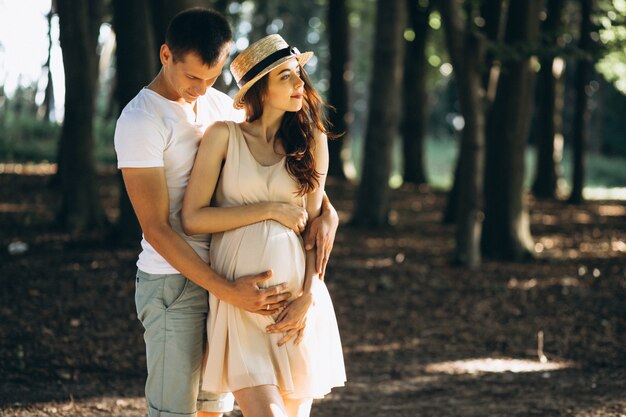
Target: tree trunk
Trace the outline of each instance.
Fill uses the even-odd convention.
[[[409,19],[409,27],[413,29],[416,37],[411,41],[405,42],[405,56],[403,100],[404,119],[402,125],[402,134],[404,154],[404,165],[403,176],[404,182],[416,184],[423,184],[427,182],[425,171],[425,160],[424,156],[428,95],[426,87],[426,76],[427,64],[425,54],[425,49],[428,31],[428,23],[432,2],[428,2],[425,7],[415,0],[406,0]]]
[[[344,134],[341,138],[329,141],[329,168],[328,175],[342,179],[346,178],[344,173],[342,152],[349,149],[349,126],[353,117],[350,108],[349,96],[353,75],[349,46],[350,32],[346,0],[330,0],[328,5],[329,45],[330,58],[329,59],[330,81],[328,101],[336,110],[329,113],[329,119],[335,132]]]
[[[377,9],[375,43],[373,59],[374,63],[369,108],[361,181],[358,192],[353,224],[368,227],[377,227],[387,225],[390,195],[389,182],[391,167],[391,156],[392,146],[398,132],[399,117],[403,62],[403,33],[405,26],[405,0],[377,0]]]
[[[250,43],[254,43],[267,35],[267,28],[269,21],[269,0],[264,0],[255,2],[254,14],[252,18],[252,29],[249,35],[249,39]],[[291,40],[288,40],[289,43]]]
[[[556,199],[557,195],[558,181],[560,168],[562,140],[563,85],[561,76],[562,72],[559,66],[563,61],[551,54],[541,60],[541,69],[538,76],[538,91],[541,97],[537,99],[538,108],[537,113],[536,145],[537,151],[537,165],[536,174],[532,190],[536,197]],[[544,48],[554,48],[558,43],[559,34],[561,27],[561,15],[565,4],[565,0],[548,0],[547,18],[544,24]],[[560,138],[561,142],[560,146],[555,146],[555,141]]]
[[[452,62],[457,83],[461,110],[465,123],[462,133],[461,148],[459,158],[457,178],[458,196],[456,220],[456,243],[455,262],[473,269],[481,264],[480,244],[481,240],[481,227],[483,218],[482,203],[483,192],[485,139],[485,118],[483,97],[484,93],[481,67],[485,58],[485,36],[474,27],[472,8],[468,9],[469,16],[465,17],[468,21],[464,24],[454,0],[440,0],[440,8],[446,36],[446,41]]]
[[[485,22],[484,29],[484,33],[490,43],[494,44],[499,42],[503,39],[506,26],[506,22],[508,2],[501,0],[483,0],[481,6],[481,14]],[[486,56],[485,70],[483,74],[483,83],[486,96],[487,112],[494,99],[497,86],[497,82],[499,74],[499,66],[496,61],[496,57],[493,51],[488,50]]]
[[[495,101],[488,120],[487,133],[487,155],[485,175],[485,220],[483,229],[482,246],[484,256],[497,259],[517,261],[527,259],[533,256],[534,252],[527,209],[524,200],[524,162],[532,109],[534,72],[530,55],[514,59],[503,61]],[[505,42],[508,47],[521,43],[528,45],[537,41],[539,33],[539,16],[541,0],[511,0],[509,6],[509,17],[506,31]]]
[[[229,1],[227,0],[213,0],[211,3],[211,8],[221,14],[227,17],[227,9]],[[218,77],[212,87],[218,90],[227,94],[230,87],[227,85],[223,75]],[[223,69],[222,74],[229,69],[225,66]]]
[[[47,74],[47,81],[43,105],[44,109],[43,116],[43,120],[50,121],[54,114],[54,106],[55,106],[53,82],[51,70],[51,53],[53,45],[52,34],[52,23],[51,25],[52,18],[55,13],[55,6],[54,2],[51,2],[51,7],[49,13],[47,14],[48,30],[48,49],[47,60],[44,66],[45,66]]]
[[[574,84],[576,94],[575,109],[575,113],[573,125],[573,182],[569,202],[575,204],[579,204],[584,201],[583,192],[585,172],[586,171],[585,156],[585,151],[589,141],[589,130],[590,112],[588,108],[588,98],[585,90],[590,82],[593,68],[593,63],[590,56],[585,56],[578,61]],[[581,16],[579,50],[586,54],[591,54],[592,43],[590,35],[592,30],[591,13],[593,6],[593,0],[581,0]]]
[[[482,31],[488,42],[494,44],[501,41],[504,36],[505,20],[507,13],[507,3],[503,0],[484,0],[481,4],[481,9],[480,11],[485,23]],[[481,77],[482,77],[484,99],[483,102],[485,115],[489,113],[495,94],[499,73],[499,63],[493,53],[487,50],[485,54]],[[454,178],[452,187],[448,194],[444,215],[443,222],[447,224],[456,223],[459,210],[458,204],[460,200],[459,191],[460,190],[459,181],[461,181],[460,170],[460,166],[463,159],[462,154],[463,147],[461,143],[461,148],[455,164]],[[469,8],[470,13],[473,3],[465,1],[465,9]],[[455,7],[459,8],[458,1]]]
[[[102,6],[100,1],[76,0],[57,0],[58,8],[61,46],[63,51],[63,60],[65,71],[65,119],[62,129],[59,153],[62,157],[62,163],[59,167],[59,175],[62,197],[62,207],[59,217],[61,224],[70,231],[83,231],[103,226],[106,220],[97,194],[94,152],[93,121],[98,69],[97,41],[102,14]]]
[[[149,0],[115,0],[113,4],[113,23],[116,34],[116,96],[120,112],[144,86],[148,85],[157,72],[155,62],[156,49],[151,26],[152,17],[150,11]],[[120,215],[114,231],[114,241],[123,244],[135,244],[141,235],[141,229],[125,189],[121,173],[117,173],[120,186],[120,194],[119,203]]]

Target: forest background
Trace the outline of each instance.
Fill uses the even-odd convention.
[[[0,2],[0,244],[1,274],[0,415],[83,415],[109,413],[142,415],[143,346],[132,304],[132,276],[140,231],[114,165],[113,134],[119,111],[159,71],[158,52],[169,18],[193,5],[215,8],[229,18],[235,34],[233,55],[264,35],[278,32],[291,44],[316,53],[306,68],[318,89],[335,109],[328,116],[341,139],[331,142],[329,194],[340,215],[341,226],[329,271],[344,337],[352,385],[323,403],[317,415],[335,415],[362,409],[385,415],[415,415],[414,410],[441,415],[625,415],[626,279],[626,0],[318,0],[305,2],[204,0],[70,0],[15,2],[5,0]],[[236,88],[226,66],[215,87],[232,95]],[[35,65],[23,70],[43,44],[47,45]],[[501,397],[513,402],[512,409],[493,400]],[[133,335],[121,343],[114,342],[126,332]],[[450,411],[456,403],[465,411]]]

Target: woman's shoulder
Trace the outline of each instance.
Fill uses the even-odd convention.
[[[230,129],[229,124],[234,124],[233,122],[225,121],[216,121],[207,127],[204,135],[204,139],[216,139],[223,138],[227,139],[230,133]]]
[[[325,142],[327,141],[327,134],[323,131],[319,129],[315,126],[312,131],[314,140],[316,143]]]
[[[200,146],[210,152],[225,155],[227,150],[230,134],[230,129],[229,125],[233,122],[222,121],[218,121],[208,126],[208,127],[205,131]]]

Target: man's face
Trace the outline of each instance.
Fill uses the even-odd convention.
[[[210,88],[221,74],[224,65],[228,57],[231,45],[230,43],[224,46],[222,53],[217,63],[210,67],[204,64],[198,55],[192,52],[185,55],[175,63],[173,57],[167,45],[164,45],[161,52],[161,59],[164,69],[164,73],[170,95],[178,99],[182,99],[189,103],[194,103],[198,97],[205,94],[208,88]]]

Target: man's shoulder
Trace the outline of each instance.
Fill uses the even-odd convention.
[[[159,115],[162,111],[156,98],[144,88],[124,107],[118,120],[118,123],[127,121],[130,122],[141,122],[161,124]]]
[[[232,107],[233,101],[231,97],[224,93],[212,87],[207,90],[208,91],[204,94],[203,99],[216,104],[222,106],[226,105]]]
[[[214,120],[230,120],[240,122],[244,120],[244,112],[241,110],[236,110],[233,105],[233,99],[226,94],[211,87],[203,97],[203,98],[207,103],[211,113],[211,118]]]

